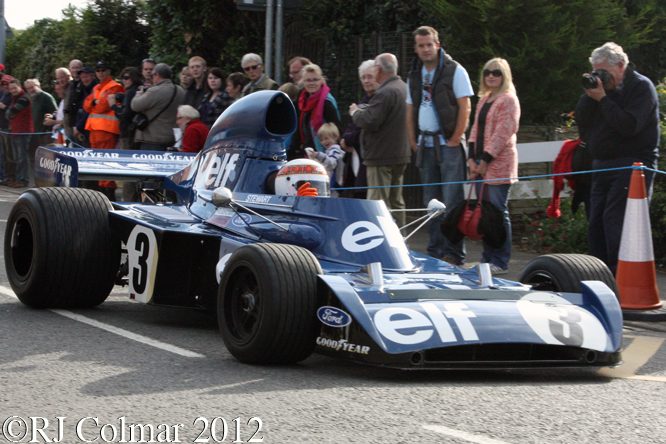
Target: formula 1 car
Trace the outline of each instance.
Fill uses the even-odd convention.
[[[298,127],[294,104],[282,92],[260,91],[236,102],[222,114],[212,129],[203,151],[195,155],[165,152],[39,148],[36,157],[36,179],[56,186],[28,190],[16,202],[7,221],[4,254],[8,280],[21,302],[32,307],[92,307],[103,303],[116,284],[128,284],[130,299],[149,304],[207,310],[216,313],[224,342],[232,355],[244,363],[278,364],[302,362],[314,351],[359,362],[405,369],[567,367],[614,366],[621,363],[622,317],[613,276],[599,260],[581,255],[549,255],[535,259],[523,272],[520,283],[494,278],[485,263],[469,271],[409,250],[386,205],[380,201],[275,194],[274,176],[286,163],[285,141]],[[111,202],[99,192],[76,187],[79,180],[135,180],[142,184],[142,202]]]

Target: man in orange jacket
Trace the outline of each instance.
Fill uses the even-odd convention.
[[[120,92],[125,93],[125,88],[111,78],[111,72],[107,64],[101,61],[96,64],[95,73],[100,83],[94,87],[92,92],[85,100],[83,106],[84,110],[89,114],[85,127],[90,133],[90,140],[91,148],[110,149],[115,149],[117,139],[120,133],[119,120],[115,115],[109,104],[108,97]],[[106,195],[113,199],[113,196],[116,185],[114,181],[100,181],[99,183]]]

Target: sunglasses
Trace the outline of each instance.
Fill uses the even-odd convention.
[[[129,80],[130,78],[130,76],[126,76],[128,75],[124,76],[121,78],[124,80]]]
[[[157,63],[151,58],[147,58],[142,60],[142,63],[150,62],[151,63]]]
[[[243,71],[249,72],[249,71],[258,69],[258,67],[262,64],[258,64],[254,65],[242,68],[245,70]]]
[[[98,68],[94,71],[97,72],[104,72],[108,70],[105,68]]]
[[[484,68],[483,73],[484,77],[491,75],[494,77],[501,77],[502,75],[502,73],[500,69],[491,70],[485,69]]]

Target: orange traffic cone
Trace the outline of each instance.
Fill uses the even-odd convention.
[[[616,278],[619,294],[621,309],[639,310],[659,309],[663,304],[660,300],[656,280],[656,273],[647,198],[644,175],[641,169],[635,169],[632,174],[626,207],[617,267]],[[634,166],[642,166],[642,163],[634,163]]]

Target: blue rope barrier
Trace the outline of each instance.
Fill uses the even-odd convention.
[[[620,167],[604,169],[562,173],[540,175],[526,176],[511,178],[504,178],[480,180],[473,180],[450,182],[437,183],[417,184],[410,184],[368,187],[356,187],[330,188],[333,190],[351,190],[374,189],[386,188],[409,187],[440,186],[438,185],[467,184],[498,181],[514,180],[514,179],[519,181],[523,180],[541,178],[549,178],[557,176],[568,176],[593,173],[622,170],[626,169],[652,171],[653,172],[662,174],[666,174],[664,171],[656,170],[643,166],[629,166],[625,167]]]

